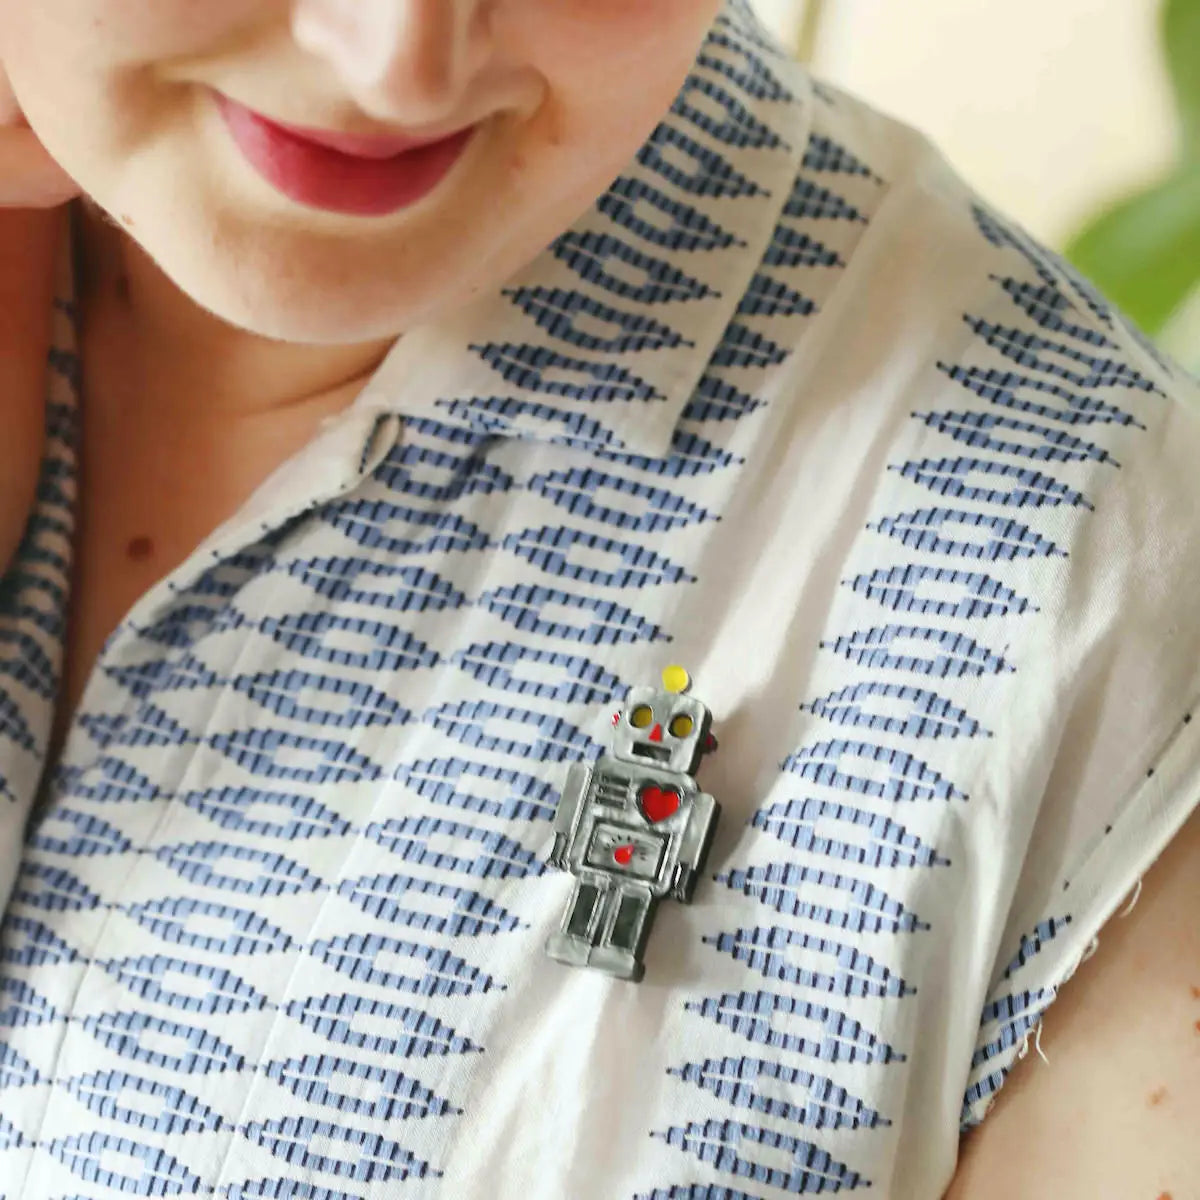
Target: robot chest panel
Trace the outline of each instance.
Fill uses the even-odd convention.
[[[669,872],[691,809],[690,795],[696,784],[687,776],[637,767],[629,769],[622,762],[602,759],[595,769],[585,802],[582,864],[599,871],[651,881],[660,880]]]
[[[665,833],[686,824],[691,808],[691,798],[696,789],[695,781],[688,775],[627,766],[619,760],[602,758],[594,769],[585,803],[587,810],[595,815],[623,820],[635,825],[654,827]]]
[[[583,860],[585,865],[602,872],[634,877],[651,882],[658,880],[662,872],[670,839],[651,831],[644,831],[600,820],[593,825]]]

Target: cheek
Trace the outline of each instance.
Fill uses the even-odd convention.
[[[0,0],[0,61],[17,102],[31,126],[54,153],[62,141],[69,140],[72,124],[80,124],[78,117],[81,98],[94,97],[95,54],[89,47],[85,29],[90,21],[90,6],[65,0],[41,0],[36,5],[25,0]],[[80,18],[84,28],[75,27],[73,9],[83,9]]]
[[[591,93],[598,98],[622,97],[622,107],[636,108],[645,95],[673,94],[686,73],[719,6],[721,0],[509,0],[504,30],[500,33],[505,53],[534,66],[553,83],[560,94],[583,104]]]
[[[687,75],[707,31],[721,5],[721,0],[501,0],[497,13],[497,36],[503,54],[533,66],[549,82],[551,103],[559,119],[547,126],[548,141],[565,149],[586,150],[587,156],[597,163],[630,157],[661,119]]]
[[[173,59],[222,53],[251,35],[280,6],[272,0],[86,0],[82,5],[76,0],[69,4],[76,14],[72,23],[86,27],[89,42],[109,65],[170,64]],[[64,0],[54,0],[60,7]]]
[[[278,7],[272,0],[0,0],[0,58],[16,93],[36,130],[40,121],[61,136],[73,122],[86,139],[87,129],[128,107],[141,103],[154,89],[156,76],[177,62],[221,52],[261,28],[265,13]]]
[[[259,36],[270,15],[279,11],[278,0],[0,0],[0,59],[18,87],[37,93],[58,89],[72,97],[85,88],[131,88],[136,93],[149,78],[184,62],[222,54]]]

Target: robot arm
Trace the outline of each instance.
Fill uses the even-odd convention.
[[[549,859],[550,865],[560,870],[568,870],[567,856],[591,778],[591,767],[585,763],[570,764],[565,785],[554,818],[554,845]]]
[[[680,845],[678,859],[671,886],[675,899],[690,904],[697,877],[702,870],[713,838],[720,813],[720,807],[712,796],[706,793],[696,793],[692,799],[692,809],[684,835]]]

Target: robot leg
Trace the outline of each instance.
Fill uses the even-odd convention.
[[[591,954],[588,965],[623,979],[638,982],[643,978],[645,969],[642,957],[649,934],[656,906],[656,899],[648,887],[625,884],[615,886],[610,890],[603,937]]]
[[[559,930],[549,936],[546,943],[546,952],[552,958],[567,965],[587,967],[594,942],[597,938],[601,919],[605,911],[604,896],[607,890],[599,879],[575,877],[572,894]]]

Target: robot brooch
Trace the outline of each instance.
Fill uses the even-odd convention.
[[[713,797],[701,791],[693,777],[703,755],[717,747],[710,730],[711,714],[704,704],[683,694],[691,682],[683,667],[671,666],[663,670],[663,690],[645,686],[629,688],[623,709],[613,715],[612,749],[592,764],[572,763],[556,813],[550,865],[575,875],[575,883],[559,929],[546,940],[546,954],[563,964],[597,969],[636,983],[644,976],[643,953],[659,900],[667,895],[690,904],[719,820],[720,808]]]

